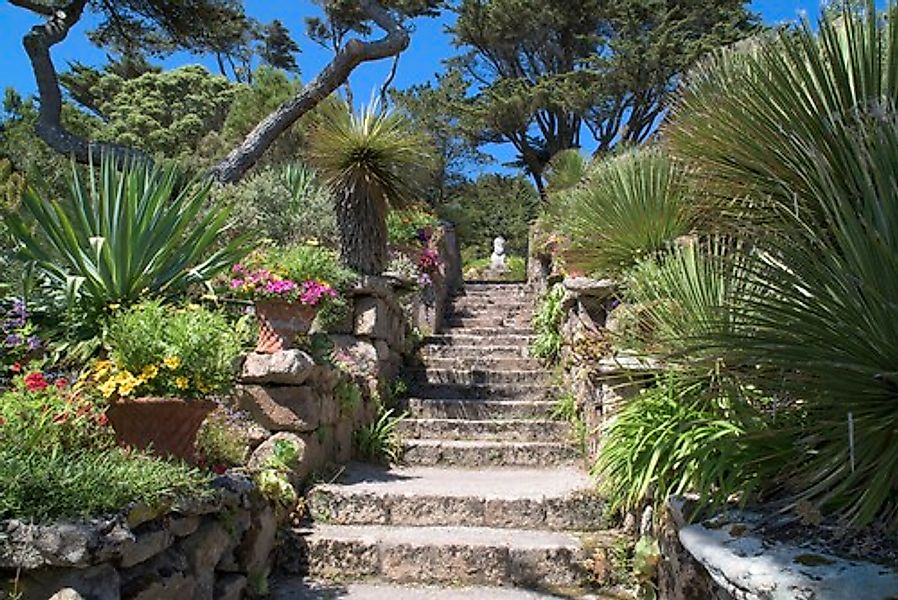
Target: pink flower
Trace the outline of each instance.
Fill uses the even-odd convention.
[[[329,285],[320,281],[309,280],[303,284],[299,299],[301,303],[311,306],[317,306],[324,297],[336,298],[337,292]]]
[[[61,390],[67,387],[69,382],[65,378],[61,377],[57,379],[56,379],[54,383],[55,387],[60,390]]]
[[[33,372],[28,374],[24,377],[24,381],[27,391],[41,391],[46,389],[49,385],[42,372]]]
[[[242,279],[239,279],[235,278],[230,281],[230,288],[232,289],[236,289],[240,288],[243,284],[244,283]]]

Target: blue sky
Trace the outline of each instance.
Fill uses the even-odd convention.
[[[419,19],[414,23],[415,29],[409,50],[403,53],[395,82],[396,87],[403,88],[432,79],[434,75],[442,70],[441,61],[454,53],[445,30],[448,16],[436,19]],[[35,85],[28,61],[21,43],[22,35],[39,20],[33,14],[0,0],[0,90],[10,85],[23,94],[34,93]],[[278,18],[290,29],[303,52],[297,57],[305,79],[313,77],[330,58],[330,54],[303,36],[305,16],[320,12],[310,0],[246,0],[245,5],[249,14],[264,22]],[[84,63],[96,65],[104,63],[105,55],[87,41],[85,33],[92,25],[91,19],[84,18],[69,35],[67,39],[54,48],[53,57],[58,69],[63,70],[68,62],[77,60]],[[804,13],[815,15],[820,11],[821,0],[754,0],[751,9],[761,14],[765,22],[772,23],[794,20]],[[389,69],[389,61],[362,65],[353,75],[351,80],[356,100],[366,102],[384,80]],[[162,63],[168,67],[200,62],[215,70],[212,60],[179,52]],[[510,155],[499,151],[500,160],[505,160]]]

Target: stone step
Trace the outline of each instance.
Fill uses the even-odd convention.
[[[403,463],[410,465],[433,466],[449,466],[469,468],[478,468],[490,466],[507,467],[543,467],[576,464],[582,462],[582,456],[573,446],[567,443],[535,442],[518,442],[415,439],[403,441]]]
[[[423,419],[470,419],[474,420],[493,419],[544,419],[556,407],[553,401],[518,401],[500,400],[496,401],[461,399],[430,399],[412,398],[407,401],[407,408],[412,416]]]
[[[315,522],[342,525],[438,526],[508,528],[568,531],[598,531],[606,525],[605,504],[594,491],[595,485],[583,471],[570,468],[536,469],[486,469],[477,471],[420,467],[380,467],[355,463],[348,466],[337,482],[316,486],[308,495],[309,510]]]
[[[459,440],[516,441],[521,442],[534,441],[563,443],[571,440],[571,424],[562,421],[540,420],[483,420],[461,419],[404,419],[399,428],[401,435],[408,438]]]
[[[478,347],[491,346],[515,346],[527,349],[535,337],[532,333],[518,334],[498,333],[488,336],[477,335],[461,331],[456,331],[432,335],[425,339],[425,345],[432,346],[474,346]]]
[[[447,399],[496,400],[526,400],[530,401],[551,400],[556,394],[552,388],[540,383],[488,384],[448,383],[434,383],[423,381],[411,382],[409,389],[410,396],[422,398]]]
[[[419,356],[425,360],[447,358],[476,358],[480,357],[497,358],[529,358],[529,347],[512,345],[504,346],[500,345],[492,346],[477,346],[425,345],[419,351]]]
[[[563,600],[562,597],[529,590],[503,587],[470,586],[462,587],[425,586],[410,584],[405,585],[384,583],[352,582],[348,583],[319,581],[295,577],[273,577],[270,586],[269,600],[459,600]]]
[[[373,579],[398,583],[517,586],[535,589],[557,587],[576,587],[585,584],[586,574],[582,565],[586,556],[578,536],[568,533],[474,527],[411,527],[322,525],[307,529],[291,531],[290,542],[298,547],[294,551],[307,556],[306,572],[312,577],[326,580]]]
[[[449,315],[444,323],[446,327],[452,329],[464,329],[468,330],[485,328],[489,329],[498,328],[505,329],[510,328],[516,330],[530,327],[530,319],[523,317],[519,318],[506,315],[496,315],[469,317],[460,317]]]
[[[534,337],[532,328],[528,326],[488,326],[484,327],[478,326],[452,326],[450,323],[444,331],[447,334],[460,334],[468,336],[476,336],[488,338],[507,335],[512,336],[523,336]]]
[[[485,353],[479,353],[479,355],[464,357],[427,357],[424,361],[425,366],[430,369],[457,370],[470,371],[474,370],[493,371],[539,371],[543,365],[540,360],[534,358],[516,357],[507,358],[490,356]]]
[[[457,297],[451,301],[450,308],[456,311],[465,311],[499,310],[513,312],[528,310],[533,310],[534,306],[529,298],[503,298],[475,297]]]
[[[463,289],[463,294],[478,293],[502,293],[509,294],[513,293],[526,294],[532,294],[531,289],[529,285],[525,283],[510,283],[488,282],[466,282]]]
[[[537,384],[546,386],[550,383],[551,375],[545,369],[504,370],[472,368],[465,369],[424,367],[412,370],[410,373],[416,381],[435,384],[472,385],[508,384]]]

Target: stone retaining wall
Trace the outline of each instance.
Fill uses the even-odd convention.
[[[215,493],[208,499],[183,503],[162,510],[136,505],[117,517],[42,526],[14,520],[0,523],[0,568],[5,576],[17,581],[15,591],[22,596],[7,596],[0,590],[0,596],[34,600],[116,600],[123,598],[146,600],[202,599],[233,600],[264,591],[277,531],[275,515],[270,505],[256,493],[250,479],[237,475],[224,475],[214,481]]]

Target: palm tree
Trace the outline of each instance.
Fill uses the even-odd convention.
[[[426,139],[413,131],[409,123],[402,115],[382,110],[378,103],[373,102],[359,113],[354,113],[346,103],[335,103],[324,110],[319,124],[312,134],[310,142],[310,159],[324,181],[333,187],[337,200],[337,217],[342,257],[348,266],[364,274],[379,274],[385,269],[387,261],[387,237],[386,214],[391,206],[399,206],[411,200],[420,177],[426,172],[426,165],[431,159]]]

